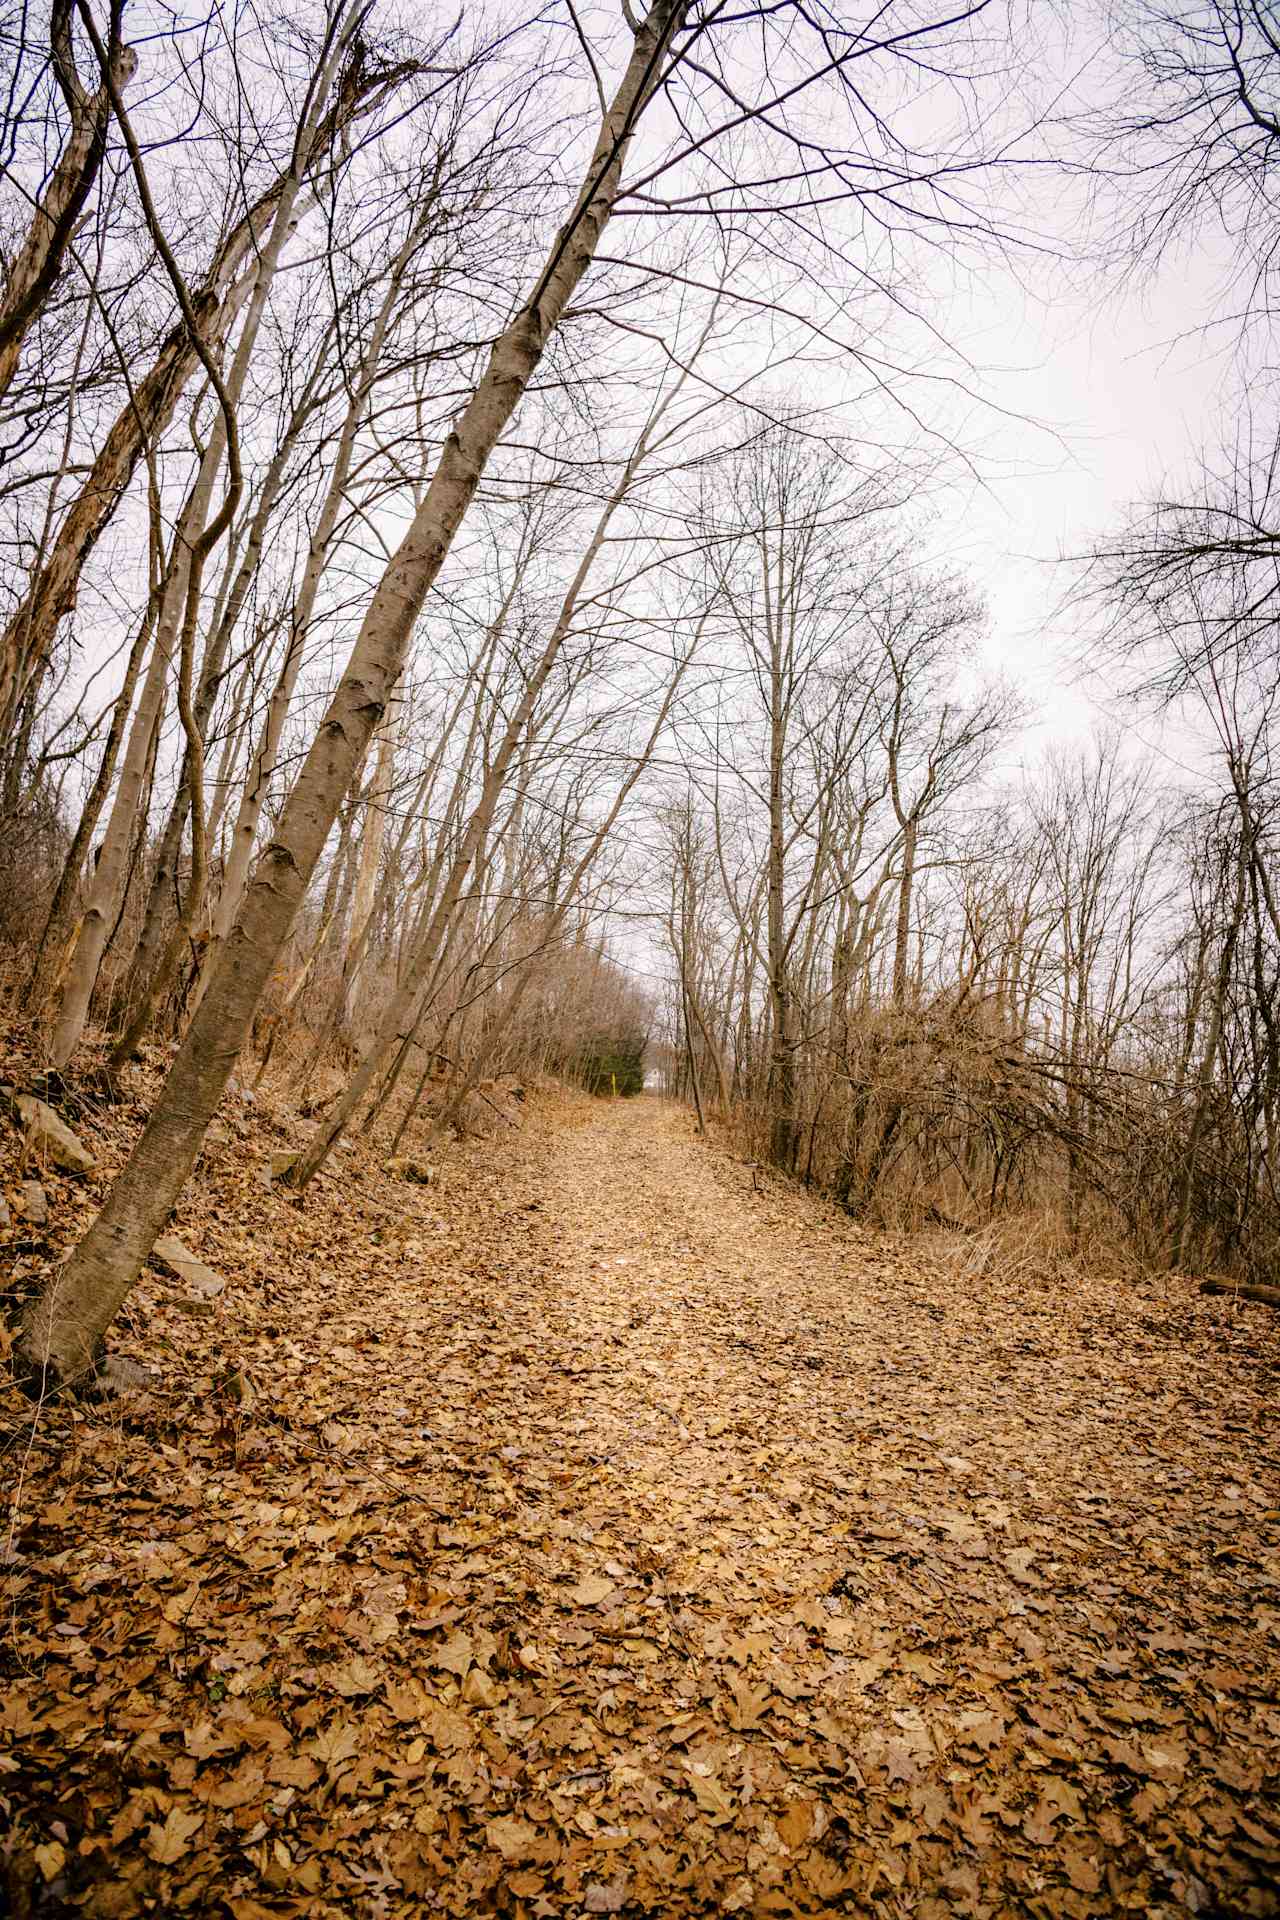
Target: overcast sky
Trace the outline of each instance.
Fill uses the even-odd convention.
[[[1105,690],[1081,685],[1070,660],[1076,624],[1056,606],[1070,576],[1057,557],[1078,552],[1168,476],[1193,471],[1199,446],[1214,439],[1221,403],[1221,357],[1200,337],[1171,337],[1211,315],[1216,276],[1207,259],[1197,275],[1183,267],[1166,271],[1153,287],[1093,298],[1046,300],[1025,296],[1011,275],[993,275],[987,312],[973,311],[975,352],[989,367],[982,386],[993,401],[1023,418],[998,430],[999,456],[983,488],[972,488],[954,526],[955,553],[981,581],[993,611],[989,657],[1024,683],[1045,709],[1041,722],[1050,734],[1088,730]]]
[[[995,256],[961,291],[945,294],[942,323],[948,339],[968,351],[983,399],[1011,417],[998,421],[970,415],[979,432],[981,477],[940,520],[949,552],[982,585],[992,612],[988,659],[1022,684],[1037,708],[1037,723],[1022,743],[1023,756],[1033,757],[1038,742],[1079,739],[1116,708],[1101,680],[1083,678],[1072,658],[1080,638],[1080,616],[1060,606],[1073,572],[1058,557],[1080,553],[1165,482],[1195,475],[1201,449],[1215,447],[1238,374],[1235,333],[1227,321],[1232,262],[1229,246],[1215,231],[1201,235],[1152,271],[1127,279],[1089,264],[1097,238],[1088,221],[1088,191],[1081,183],[1045,173],[1028,206],[1028,224],[1046,238],[1045,253],[1029,250],[1006,268]],[[1098,107],[1116,76],[1086,6],[1074,15],[1075,45],[1059,49],[1067,106]],[[1133,204],[1119,190],[1097,209],[1099,219],[1123,219]],[[1144,731],[1177,754],[1181,747],[1153,724]]]

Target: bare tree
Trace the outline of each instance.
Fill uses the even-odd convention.
[[[96,183],[106,148],[111,114],[111,87],[122,94],[137,71],[137,53],[122,43],[123,0],[111,0],[105,51],[107,70],[91,90],[86,87],[77,68],[73,38],[74,0],[54,0],[49,23],[50,65],[69,120],[66,138],[51,176],[34,207],[30,229],[24,242],[8,262],[0,292],[0,401],[11,387],[26,335],[54,289],[84,207]]]
[[[206,1126],[219,1100],[277,951],[287,933],[346,790],[399,678],[415,617],[469,505],[487,461],[526,387],[568,300],[588,269],[621,184],[623,161],[639,119],[661,80],[671,41],[684,16],[676,0],[660,0],[638,25],[625,73],[603,118],[578,199],[533,288],[493,348],[486,372],[456,423],[421,506],[370,603],[356,648],[227,942],[219,971],[201,1003],[149,1125],[93,1228],[38,1304],[26,1331],[26,1349],[40,1376],[70,1379],[93,1367],[101,1338],[133,1283],[193,1162]]]

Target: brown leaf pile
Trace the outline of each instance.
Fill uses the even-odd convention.
[[[1023,1266],[1010,1277],[970,1239],[875,1243],[803,1193],[768,1185],[692,1134],[687,1115],[647,1100],[604,1106],[544,1098],[521,1136],[465,1148],[443,1189],[388,1180],[357,1147],[300,1212],[256,1175],[287,1120],[256,1107],[209,1157],[176,1230],[229,1281],[212,1317],[183,1316],[157,1273],[136,1306],[137,1355],[169,1369],[158,1388],[103,1409],[10,1407],[15,1514],[5,1571],[8,1664],[0,1785],[11,1901],[18,1913],[304,1915],[870,1914],[918,1917],[1261,1916],[1279,1913],[1280,1503],[1274,1450],[1280,1322],[1263,1307],[1199,1298],[1186,1280],[1122,1291]],[[96,1135],[107,1169],[125,1144]]]

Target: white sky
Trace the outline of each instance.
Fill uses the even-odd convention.
[[[1199,447],[1214,438],[1221,400],[1222,355],[1186,332],[1213,317],[1219,275],[1215,261],[1172,264],[1151,286],[1102,295],[1025,294],[1011,274],[992,275],[989,300],[956,307],[953,316],[969,329],[973,356],[989,369],[981,383],[988,398],[1023,419],[1005,423],[997,435],[999,456],[983,490],[973,489],[948,531],[956,561],[965,564],[982,584],[993,612],[989,659],[1025,685],[1052,736],[1087,731],[1097,717],[1102,688],[1082,685],[1070,661],[1074,625],[1057,607],[1070,575],[1057,556],[1079,553],[1171,474],[1193,472]]]
[[[1083,553],[1166,482],[1193,482],[1202,450],[1214,450],[1240,369],[1232,356],[1239,337],[1226,317],[1235,307],[1231,244],[1214,229],[1182,244],[1154,270],[1122,278],[1093,264],[1099,229],[1090,230],[1088,182],[1049,171],[1031,176],[1023,207],[1026,228],[1045,239],[1045,252],[1029,250],[1007,267],[995,255],[958,290],[938,288],[938,325],[948,341],[968,354],[981,398],[1010,417],[999,421],[973,408],[968,421],[981,481],[941,505],[937,523],[943,551],[982,586],[992,613],[988,661],[1023,686],[1037,712],[1021,752],[1032,759],[1038,742],[1080,739],[1114,709],[1104,683],[1083,676],[1072,659],[1080,638],[1080,615],[1061,605],[1075,573],[1058,557]],[[1032,89],[1044,89],[1040,104],[1063,113],[1099,108],[1128,82],[1106,47],[1098,5],[1083,0],[1062,24],[1063,44],[1046,48]],[[1096,207],[1097,219],[1121,225],[1137,210],[1119,181]],[[1047,146],[1070,155],[1073,136],[1049,132]]]

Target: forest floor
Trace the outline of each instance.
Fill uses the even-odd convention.
[[[454,1150],[442,1187],[389,1181],[363,1144],[296,1209],[252,1165],[290,1122],[263,1105],[202,1163],[177,1228],[229,1280],[211,1315],[182,1314],[170,1284],[149,1274],[117,1344],[163,1371],[154,1386],[101,1406],[8,1407],[13,1518],[3,1567],[9,1685],[0,1746],[0,1829],[15,1913],[272,1915],[741,1915],[1256,1916],[1280,1913],[1280,1483],[1275,1452],[1280,1315],[1196,1292],[1190,1280],[1093,1280],[977,1236],[873,1237],[801,1190],[758,1175],[651,1098],[612,1104],[540,1094],[519,1132]],[[116,1121],[97,1138],[105,1176],[128,1142]],[[63,1236],[94,1199],[63,1186]]]

